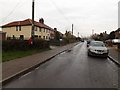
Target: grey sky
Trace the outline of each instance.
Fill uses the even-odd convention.
[[[118,1],[120,0],[35,0],[35,20],[38,21],[39,19],[39,18],[43,17],[45,21],[45,23],[53,28],[55,27],[64,34],[66,30],[71,30],[71,25],[74,24],[74,33],[77,37],[77,34],[79,31],[81,36],[86,36],[91,34],[93,28],[95,33],[98,33],[106,31],[109,33],[110,32],[117,29],[118,27]],[[32,0],[0,0],[0,7],[1,11],[0,18],[0,25],[1,25],[14,21],[22,20],[33,17],[32,16],[31,13]]]

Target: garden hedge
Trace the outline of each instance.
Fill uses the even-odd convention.
[[[28,44],[28,40],[6,40],[2,42],[2,50],[3,52],[17,50],[24,50],[37,49],[49,48],[49,42],[44,40],[33,40],[33,44]]]

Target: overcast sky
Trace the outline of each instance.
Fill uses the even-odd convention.
[[[79,32],[81,36],[87,36],[92,34],[92,29],[94,29],[94,33],[98,33],[106,31],[109,33],[112,31],[117,29],[118,27],[118,1],[120,0],[35,0],[35,20],[38,21],[40,17],[44,18],[45,24],[52,27],[52,28],[56,28],[63,33],[65,33],[66,30],[71,30],[72,23],[73,25],[74,23],[74,35],[76,35],[76,37],[78,32]],[[1,10],[0,19],[0,25],[1,25],[14,21],[24,20],[32,17],[32,0],[0,0],[0,12]]]

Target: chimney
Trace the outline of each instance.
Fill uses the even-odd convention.
[[[55,31],[57,31],[57,28],[54,28]]]
[[[45,19],[41,18],[39,20],[40,23],[44,24],[44,20]]]

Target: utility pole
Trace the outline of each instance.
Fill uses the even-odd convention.
[[[78,33],[78,38],[79,36],[79,31]]]
[[[92,29],[92,36],[94,33],[94,29]]]
[[[72,25],[72,38],[73,36],[73,23]]]
[[[120,0],[118,3],[118,28],[120,28]]]
[[[31,38],[34,39],[34,5],[35,1],[33,0],[32,1],[32,27]]]

